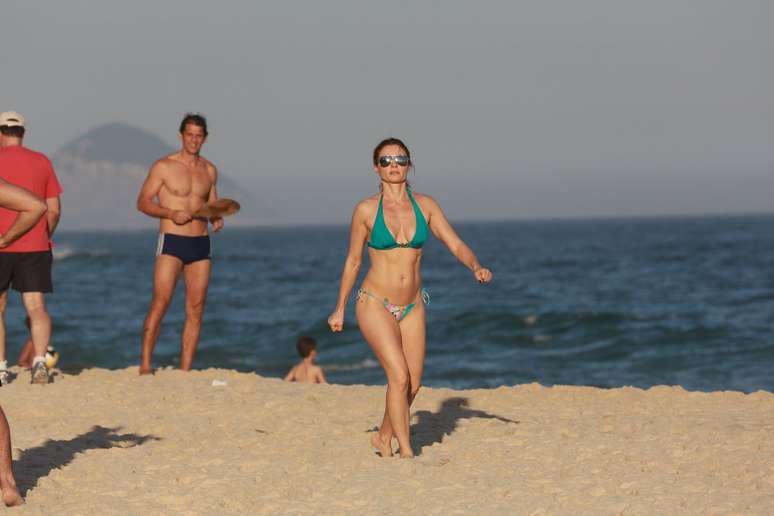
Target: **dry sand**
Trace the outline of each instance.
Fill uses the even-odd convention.
[[[536,384],[486,390],[423,389],[413,409],[412,436],[417,459],[380,459],[368,444],[369,433],[381,418],[384,387],[291,384],[254,375],[214,369],[189,373],[163,369],[153,377],[138,377],[136,367],[118,371],[88,369],[75,374],[59,374],[52,386],[30,386],[26,370],[11,385],[0,388],[0,400],[11,423],[15,474],[28,505],[19,509],[5,509],[20,514],[248,514],[253,513],[468,514],[774,514],[774,394],[694,393],[675,387],[602,389],[579,387],[542,387]],[[227,384],[213,387],[213,379]]]

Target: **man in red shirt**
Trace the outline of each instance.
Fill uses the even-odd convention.
[[[51,330],[51,321],[45,307],[44,294],[53,291],[51,272],[52,258],[50,239],[58,223],[60,215],[60,195],[62,190],[49,159],[42,154],[26,148],[22,144],[25,133],[25,122],[22,116],[14,112],[0,113],[0,178],[12,184],[23,188],[44,199],[47,206],[46,216],[41,218],[28,232],[9,245],[0,246],[0,351],[0,370],[5,369],[5,329],[3,317],[7,303],[8,287],[21,293],[23,302],[31,322],[31,331],[34,353],[31,381],[36,384],[47,384],[50,380],[48,369],[45,362],[45,354],[50,342]],[[18,213],[0,206],[0,234],[10,228]]]

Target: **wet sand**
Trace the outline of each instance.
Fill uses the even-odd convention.
[[[10,385],[0,388],[0,401],[11,423],[15,475],[28,505],[13,512],[20,514],[109,514],[124,513],[209,514],[300,513],[439,514],[774,514],[774,394],[694,393],[675,387],[600,389],[585,387],[543,387],[535,384],[486,390],[422,389],[412,412],[412,438],[416,459],[380,458],[369,445],[370,433],[382,417],[384,387],[292,384],[243,373],[213,369],[188,373],[162,369],[153,377],[138,377],[136,367],[117,371],[90,369],[59,375],[51,386],[30,385],[26,370]]]

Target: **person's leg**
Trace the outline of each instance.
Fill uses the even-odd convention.
[[[6,331],[4,321],[4,317],[7,304],[7,289],[0,294],[0,386],[6,384],[10,381],[10,377],[6,367],[8,367],[6,353]]]
[[[34,354],[31,375],[31,382],[34,384],[49,384],[52,378],[45,363],[45,354],[50,342],[51,330],[51,321],[45,307],[45,301],[43,292],[36,292],[28,291],[22,293],[22,300],[30,320],[30,331],[33,344]]]
[[[409,390],[409,370],[402,350],[400,329],[394,317],[386,311],[381,303],[369,297],[362,296],[356,304],[356,316],[362,334],[374,352],[385,372],[387,379],[386,409],[391,425],[390,434],[394,433],[398,440],[401,457],[413,457],[413,452],[410,445],[408,422],[408,407],[407,398]],[[371,441],[384,457],[392,455],[390,441],[384,437],[382,428]]]
[[[410,383],[407,395],[409,409],[412,404],[419,390],[424,367],[425,353],[425,309],[423,303],[417,303],[412,310],[399,324],[402,340],[403,353],[409,370]],[[387,413],[385,412],[382,428],[381,436],[386,442],[390,442],[393,436],[393,430]]]
[[[7,303],[8,291],[6,290],[0,293],[0,362],[4,362],[6,359],[6,332],[5,328],[4,319],[5,311],[7,307]]]
[[[15,506],[22,505],[24,501],[19,492],[13,475],[11,449],[10,428],[1,406],[0,408],[0,489],[2,489],[2,495],[3,501],[6,506]]]
[[[30,320],[30,329],[34,352],[34,357],[44,357],[50,342],[51,332],[51,321],[49,315],[46,310],[44,294],[41,292],[22,292],[22,300]]]
[[[43,361],[47,349],[50,343],[51,333],[51,321],[45,305],[45,294],[53,291],[52,276],[53,257],[50,251],[19,253],[14,271],[13,288],[21,293],[22,300],[28,315],[30,332],[33,343],[34,352],[33,365],[35,361]]]
[[[31,368],[33,359],[34,351],[32,339],[28,338],[23,345],[18,358],[17,363],[18,366],[27,368]]]
[[[4,320],[5,311],[7,307],[8,291],[13,279],[15,267],[17,261],[15,253],[0,253],[0,362],[4,362],[7,359],[6,354],[6,334]]]
[[[197,261],[186,265],[184,269],[185,295],[185,303],[186,317],[183,332],[181,338],[180,369],[187,371],[191,369],[193,360],[199,340],[202,320],[211,270],[211,261],[207,259]]]
[[[152,363],[152,354],[160,331],[161,323],[171,300],[182,268],[182,261],[172,256],[162,254],[156,257],[154,276],[153,293],[150,307],[144,323],[141,350],[140,374],[149,374],[153,372]]]
[[[30,336],[23,345],[21,350],[17,361],[17,365],[21,367],[32,368],[33,362],[34,351],[32,339]],[[25,319],[25,325],[28,331],[31,331],[31,322],[28,316]]]

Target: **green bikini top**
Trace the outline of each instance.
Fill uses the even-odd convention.
[[[388,229],[384,221],[383,208],[382,204],[383,194],[380,196],[378,208],[368,244],[369,247],[379,250],[388,250],[400,247],[404,248],[408,247],[418,249],[422,247],[428,236],[428,225],[419,207],[412,194],[410,189],[407,189],[408,196],[413,206],[416,223],[415,233],[411,241],[403,244],[397,242]]]

